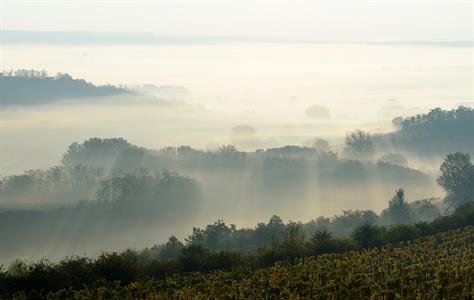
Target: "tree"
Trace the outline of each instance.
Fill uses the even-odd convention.
[[[381,226],[368,224],[364,224],[359,227],[355,229],[355,230],[352,234],[352,236],[357,243],[363,248],[376,247],[382,246],[386,242],[387,236],[387,232],[385,228]]]
[[[283,242],[292,247],[296,245],[299,245],[303,243],[305,238],[304,233],[302,229],[302,225],[298,223],[294,222],[291,222],[287,224],[286,228]]]
[[[185,272],[194,271],[202,271],[206,263],[206,260],[209,254],[209,250],[205,249],[202,245],[190,245],[183,248],[178,257],[178,261],[181,266]]]
[[[235,225],[231,224],[230,227],[226,225],[224,221],[219,219],[214,224],[210,224],[206,226],[206,231],[205,229],[206,237],[206,247],[209,249],[216,250],[214,249],[231,248],[231,236],[235,229]]]
[[[392,121],[392,125],[396,128],[394,129],[401,130],[403,127],[403,121],[404,121],[403,117],[402,117],[398,116],[400,117],[395,117]]]
[[[279,216],[275,215],[273,215],[270,219],[267,225],[268,232],[271,241],[279,240],[283,235],[285,231],[285,226],[283,221]]]
[[[327,152],[330,150],[330,146],[328,141],[324,139],[318,138],[313,141],[313,145],[312,145],[317,151],[321,153],[322,152]]]
[[[122,151],[135,148],[129,142],[122,138],[107,138],[103,139],[99,138],[90,138],[80,144],[76,142],[71,144],[65,154],[63,155],[62,162],[65,166],[73,166],[79,164],[87,166],[99,166],[109,170],[115,162]]]
[[[393,198],[389,202],[389,206],[382,214],[382,219],[390,224],[406,224],[412,222],[412,217],[409,204],[405,199],[405,193],[403,189],[397,189]]]
[[[369,158],[373,156],[375,149],[374,143],[370,134],[364,131],[360,130],[355,131],[350,133],[346,135],[344,152],[349,156],[359,158]]]
[[[337,233],[341,235],[348,234],[354,230],[354,229],[363,224],[374,224],[378,222],[378,216],[374,211],[370,210],[354,210],[356,211],[349,210],[345,210],[342,214],[334,216],[330,225],[329,230],[332,232]]]
[[[304,229],[306,233],[310,236],[318,232],[328,232],[331,222],[330,218],[329,218],[321,216],[320,217],[310,220],[308,223],[304,224]]]
[[[176,258],[182,250],[184,246],[173,234],[171,237],[170,235],[168,242],[159,246],[159,255],[160,259],[164,259],[164,260]]]
[[[473,130],[474,114],[474,109],[460,105],[458,108],[451,110],[443,110],[439,108],[433,109],[427,113],[405,118],[400,117],[393,119],[392,122],[397,131],[392,134],[390,139],[394,147],[406,151],[423,155],[438,155],[458,151],[471,153],[474,148]]]
[[[219,219],[214,224],[210,224],[204,229],[193,227],[193,233],[185,239],[188,245],[199,245],[211,250],[224,249],[232,247],[233,239],[233,235],[236,231],[236,227],[234,224],[230,224],[228,227],[225,222]]]
[[[283,239],[279,245],[280,251],[281,249],[285,253],[285,257],[292,259],[302,256],[305,251],[305,237],[304,233],[302,229],[302,225],[295,222],[289,222],[286,227]]]
[[[474,165],[470,162],[470,154],[457,152],[457,153],[447,155],[440,167],[440,174],[436,181],[447,191],[448,194],[447,201],[458,204],[474,200]]]
[[[416,216],[416,222],[422,221],[423,222],[431,221],[436,218],[437,218],[441,215],[441,211],[439,207],[433,202],[437,200],[435,197],[430,199],[425,199],[417,200],[411,203],[410,204],[410,210],[413,216]]]
[[[95,262],[93,271],[100,277],[110,281],[120,281],[125,284],[132,282],[137,277],[138,269],[138,265],[135,257],[121,255],[115,252],[105,253],[99,256]]]

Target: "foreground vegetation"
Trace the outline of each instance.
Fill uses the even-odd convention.
[[[182,248],[176,259],[152,259],[144,253],[105,253],[95,260],[85,257],[72,257],[55,264],[44,260],[30,264],[18,261],[11,265],[9,269],[0,273],[0,297],[39,298],[65,299],[70,298],[108,299],[190,297],[203,298],[216,297],[239,298],[312,297],[319,295],[323,298],[344,298],[349,295],[393,299],[397,297],[414,297],[421,295],[444,298],[459,295],[466,297],[473,294],[474,264],[474,203],[459,206],[452,214],[438,218],[432,222],[386,227],[366,224],[359,227],[347,238],[334,237],[328,232],[317,232],[309,239],[305,239],[296,223],[287,225],[283,238],[266,247],[262,247],[253,256],[230,251],[212,251],[197,245],[190,245]]]
[[[259,269],[254,271],[249,268],[239,268],[230,272],[216,271],[209,274],[197,273],[171,276],[165,279],[152,279],[135,282],[123,286],[118,282],[98,283],[76,290],[70,288],[47,294],[49,299],[166,299],[170,298],[191,299],[207,299],[211,298],[238,299],[258,298],[271,299],[279,298],[354,299],[368,298],[383,299],[417,298],[432,299],[471,299],[474,293],[474,227],[470,226],[460,230],[454,230],[434,235],[411,242],[406,242],[396,246],[388,245],[382,248],[373,248],[339,254],[328,254],[296,260],[294,264],[277,263],[270,267]],[[19,293],[18,298],[24,297],[25,293]]]

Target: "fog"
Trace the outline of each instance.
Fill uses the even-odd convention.
[[[29,171],[24,175],[7,177],[3,184],[1,198],[3,211],[0,215],[2,224],[1,238],[10,242],[0,251],[0,259],[7,261],[12,255],[27,259],[46,257],[55,260],[65,255],[80,254],[96,255],[105,250],[122,250],[127,247],[146,247],[165,240],[171,233],[183,240],[194,226],[203,226],[218,219],[249,227],[276,214],[287,220],[301,220],[306,222],[319,216],[331,216],[349,210],[372,209],[379,213],[386,207],[395,190],[403,185],[411,201],[443,196],[443,191],[435,184],[432,176],[415,170],[393,164],[368,160],[355,161],[346,159],[333,153],[321,152],[316,149],[292,146],[253,152],[239,152],[229,145],[209,152],[185,146],[151,150],[134,146],[121,139],[93,139],[82,143],[71,145],[57,166],[43,171]],[[34,241],[35,248],[28,246]],[[165,170],[177,172],[169,174]]]
[[[43,173],[53,166],[63,166],[65,172],[76,164],[64,165],[63,156],[73,142],[82,143],[90,138],[123,138],[133,145],[131,152],[110,157],[111,165],[103,166],[94,154],[86,153],[87,159],[77,162],[87,166],[91,160],[98,161],[92,167],[103,167],[103,174],[92,180],[88,190],[40,190],[31,189],[31,193],[2,195],[0,210],[5,212],[2,222],[7,226],[18,226],[18,231],[2,229],[2,239],[12,242],[0,252],[0,263],[18,256],[30,260],[44,256],[55,259],[72,254],[96,255],[105,250],[122,250],[128,247],[146,247],[165,240],[172,233],[182,239],[190,234],[193,226],[204,226],[219,219],[245,227],[252,227],[276,214],[287,220],[308,221],[319,216],[332,216],[346,210],[370,209],[380,214],[398,188],[405,188],[409,201],[444,197],[445,193],[435,182],[440,163],[447,152],[430,153],[408,147],[403,151],[386,142],[395,129],[391,119],[425,113],[434,108],[452,109],[463,103],[472,104],[472,48],[423,44],[305,43],[193,43],[184,45],[24,45],[4,45],[2,67],[8,69],[44,69],[51,73],[65,72],[96,84],[124,84],[139,92],[105,97],[67,98],[39,105],[1,106],[0,175],[5,176],[23,174],[24,170],[41,169]],[[147,215],[146,205],[137,211],[122,207],[107,207],[96,193],[106,180],[140,172],[146,168],[149,174],[160,174],[165,169],[195,181],[196,189],[185,196],[161,190],[160,175],[136,178],[160,187],[142,199],[165,197],[161,206],[149,208],[152,216]],[[346,134],[360,128],[374,136],[376,151],[370,158],[350,156],[344,152]],[[402,153],[407,162],[384,164],[377,160],[391,152]],[[464,139],[451,142],[451,150],[471,152],[472,145]],[[163,147],[192,146],[194,153],[178,155],[178,148],[166,153]],[[173,206],[180,198],[190,202],[181,206]],[[37,222],[43,226],[27,235]],[[232,143],[237,149],[219,148]],[[276,147],[299,146],[297,150]],[[151,84],[168,88],[150,88]],[[63,223],[56,231],[47,231]],[[31,249],[34,242],[39,247]]]
[[[217,44],[96,46],[88,45],[63,46],[7,44],[3,46],[3,69],[45,69],[51,73],[67,72],[76,78],[83,78],[96,84],[118,84],[137,85],[146,84],[182,86],[189,91],[189,95],[175,99],[192,105],[193,113],[171,113],[145,101],[138,106],[133,99],[122,106],[92,99],[85,104],[76,105],[72,103],[20,109],[11,108],[1,111],[4,138],[8,140],[1,149],[2,173],[10,174],[29,167],[47,166],[57,160],[66,146],[72,142],[94,136],[122,136],[135,143],[152,148],[184,144],[205,148],[230,143],[229,132],[234,125],[249,125],[255,127],[262,147],[289,144],[300,144],[305,140],[316,136],[331,139],[342,138],[348,130],[360,127],[376,132],[390,131],[392,117],[425,112],[434,107],[451,108],[458,104],[472,101],[471,91],[472,79],[471,47],[441,47],[425,45],[299,43],[295,44],[215,43]],[[331,118],[324,120],[307,119],[305,115],[307,109],[314,105],[321,105],[329,109]],[[31,151],[25,157],[25,145],[34,136],[43,140],[39,146],[45,151]]]
[[[271,116],[279,117],[283,114],[302,115],[301,111],[314,104],[326,105],[340,115],[348,115],[341,108],[349,109],[363,106],[365,110],[359,110],[357,116],[362,120],[375,116],[387,99],[396,99],[402,106],[428,108],[451,105],[455,102],[471,101],[471,47],[448,47],[413,44],[388,44],[261,43],[214,43],[216,44],[95,46],[91,45],[57,46],[45,45],[3,45],[4,69],[45,69],[51,73],[67,72],[77,78],[83,78],[96,84],[138,84],[151,83],[159,85],[167,84],[183,86],[191,91],[192,101],[214,109],[245,111],[254,110],[267,110],[268,105],[272,106]]]

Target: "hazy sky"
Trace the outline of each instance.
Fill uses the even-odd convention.
[[[327,40],[472,40],[473,32],[473,1],[406,0],[390,1],[385,0],[371,1],[352,0],[290,1],[271,0],[239,1],[221,0],[217,1],[201,0],[172,1],[70,0],[43,1],[39,0],[1,0],[2,29],[12,30],[75,31],[152,32],[165,35],[232,36],[273,37],[282,39]]]

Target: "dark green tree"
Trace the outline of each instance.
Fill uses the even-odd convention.
[[[387,237],[387,233],[385,227],[379,226],[377,225],[365,224],[358,227],[352,234],[353,239],[357,242],[359,246],[365,248],[382,246],[386,241]]]
[[[436,181],[447,191],[448,195],[447,200],[453,204],[459,204],[474,200],[474,166],[471,161],[469,153],[462,153],[458,152],[456,153],[447,155],[440,167],[440,174]]]
[[[166,243],[159,246],[159,257],[164,260],[173,259],[177,257],[182,250],[184,246],[182,242],[180,242],[173,234]]]
[[[413,217],[409,205],[405,198],[405,193],[403,189],[397,189],[393,198],[389,202],[389,207],[383,211],[382,216],[383,221],[389,224],[407,224],[413,221]]]

